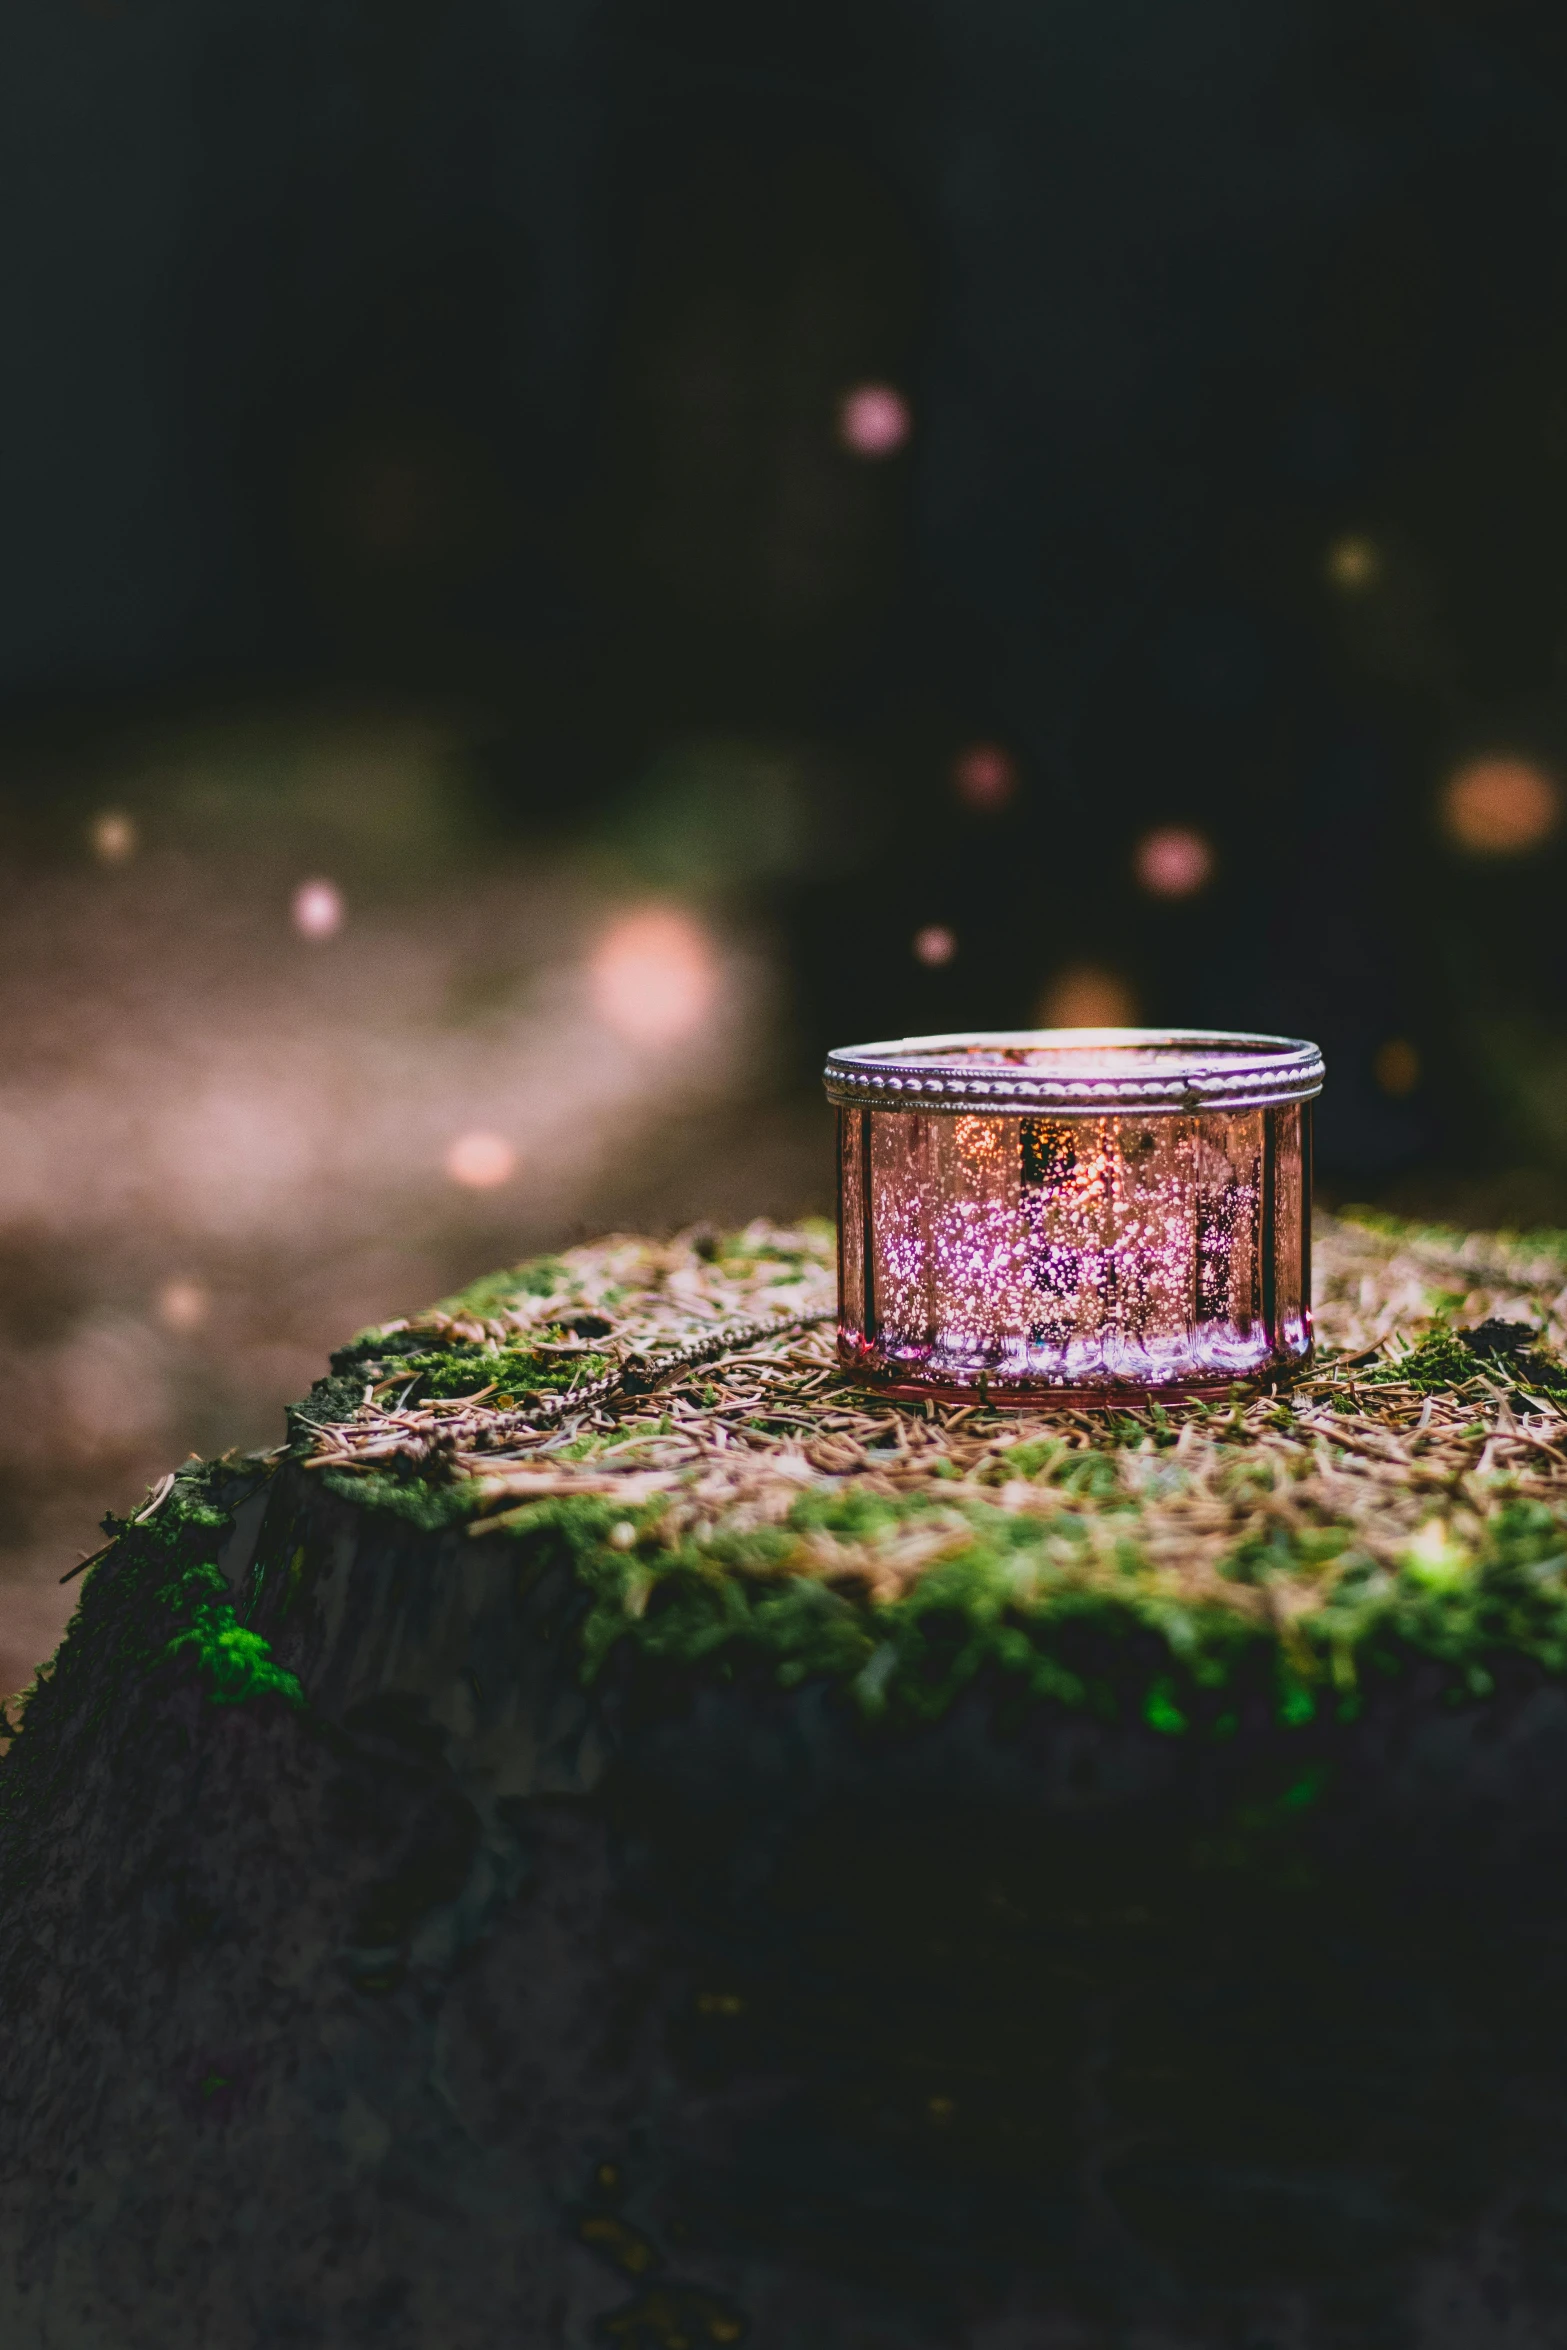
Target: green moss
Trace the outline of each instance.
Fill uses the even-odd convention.
[[[316,1382],[301,1405],[290,1409],[287,1416],[291,1437],[303,1442],[306,1450],[313,1449],[310,1429],[350,1420],[362,1405],[367,1375],[367,1366],[362,1364],[350,1371],[332,1374]]]
[[[815,1677],[838,1685],[869,1718],[927,1721],[981,1682],[1011,1703],[1050,1702],[1145,1726],[1164,1738],[1223,1739],[1260,1718],[1295,1731],[1351,1714],[1382,1681],[1434,1661],[1455,1700],[1484,1698],[1506,1657],[1567,1674],[1567,1509],[1510,1493],[1505,1478],[1485,1473],[1467,1495],[1433,1493],[1430,1516],[1392,1557],[1388,1541],[1335,1521],[1337,1504],[1297,1484],[1284,1448],[1261,1449],[1260,1428],[1294,1429],[1289,1405],[1272,1419],[1228,1407],[1106,1420],[1088,1444],[1052,1431],[1032,1433],[910,1493],[881,1478],[818,1484],[797,1497],[780,1521],[692,1528],[688,1497],[561,1496],[519,1504],[502,1523],[531,1562],[563,1558],[582,1592],[574,1636],[589,1679],[614,1656],[724,1677],[760,1672],[786,1688]],[[217,1467],[188,1473],[149,1526],[119,1528],[111,1571],[141,1589],[156,1557],[178,1558],[147,1600],[139,1657],[194,1666],[214,1703],[299,1692],[229,1596],[215,1565],[227,1490]],[[372,1331],[354,1342],[310,1399],[308,1417],[325,1420],[357,1410],[368,1377],[417,1383],[416,1394],[533,1393],[599,1377],[607,1357]],[[1469,1334],[1440,1323],[1404,1354],[1355,1371],[1354,1385],[1396,1382],[1425,1393],[1558,1371],[1523,1326],[1487,1325]],[[483,1487],[435,1466],[319,1473],[331,1493],[434,1535],[484,1513]],[[1224,1522],[1246,1528],[1224,1549],[1185,1555],[1152,1505],[1187,1494],[1225,1502]],[[568,1288],[571,1268],[548,1259],[474,1284],[450,1305],[475,1312]],[[740,1237],[714,1254],[790,1260],[786,1241]],[[605,1440],[589,1433],[551,1458],[590,1460]],[[1169,1449],[1194,1424],[1202,1453]]]
[[[1010,1448],[1003,1462],[990,1474],[994,1482],[1011,1477],[1029,1479],[1048,1474],[1057,1466],[1076,1457],[1063,1439],[1048,1436],[1024,1441]]]
[[[1422,1393],[1442,1392],[1453,1387],[1461,1387],[1482,1376],[1487,1367],[1450,1327],[1440,1323],[1413,1347],[1396,1356],[1378,1361],[1357,1374],[1359,1384],[1373,1386],[1397,1383],[1412,1387]]]
[[[372,1331],[332,1356],[333,1372],[315,1384],[304,1402],[290,1414],[291,1431],[311,1450],[311,1428],[350,1421],[363,1405],[367,1384],[416,1402],[432,1398],[456,1398],[495,1390],[496,1399],[560,1392],[601,1377],[611,1367],[608,1357],[589,1351],[563,1354],[542,1350],[536,1345],[496,1346],[464,1341],[432,1343],[427,1334],[394,1333],[385,1341]],[[556,1325],[538,1335],[558,1341],[566,1334]]]
[[[242,1624],[232,1603],[226,1600],[196,1607],[189,1623],[168,1642],[166,1653],[172,1656],[183,1650],[192,1650],[205,1678],[213,1703],[235,1705],[263,1695],[276,1695],[295,1707],[304,1704],[303,1692],[296,1676],[275,1664],[269,1641]]]
[[[358,1507],[390,1514],[422,1531],[434,1533],[473,1519],[477,1505],[472,1487],[457,1483],[438,1482],[418,1471],[401,1476],[381,1471],[360,1473],[326,1470],[320,1472],[322,1487]]]
[[[228,1705],[275,1694],[294,1706],[304,1703],[299,1681],[273,1661],[270,1643],[244,1625],[216,1556],[232,1522],[231,1511],[210,1498],[219,1480],[215,1464],[187,1474],[152,1521],[124,1525],[101,1574],[112,1560],[120,1577],[167,1575],[157,1585],[143,1662],[190,1654],[214,1703]],[[166,1628],[167,1636],[157,1644],[157,1629]]]
[[[1216,1610],[1201,1629],[1167,1607],[1153,1607],[1144,1621],[1115,1593],[1058,1570],[1053,1591],[1038,1590],[1027,1522],[990,1513],[997,1523],[956,1528],[957,1555],[930,1565],[901,1600],[878,1605],[857,1588],[838,1588],[818,1563],[801,1572],[799,1537],[833,1531],[851,1540],[921,1531],[929,1510],[850,1490],[840,1496],[804,1496],[785,1525],[712,1538],[706,1546],[660,1544],[657,1504],[629,1516],[640,1538],[623,1550],[606,1538],[629,1514],[614,1502],[571,1497],[523,1505],[507,1521],[514,1538],[562,1548],[590,1596],[581,1636],[584,1672],[591,1679],[622,1640],[661,1663],[764,1667],[784,1687],[817,1675],[845,1684],[867,1714],[935,1718],[989,1665],[1011,1675],[1033,1695],[1117,1712],[1111,1664],[1152,1628],[1186,1650],[1190,1664],[1212,1682],[1224,1678],[1198,1650],[1255,1642],[1254,1631]]]
[[[334,1351],[330,1357],[331,1369],[339,1374],[363,1365],[365,1375],[395,1368],[399,1358],[424,1351],[429,1341],[423,1334],[404,1329],[388,1331],[377,1326],[361,1332],[345,1346]]]
[[[1166,1735],[1181,1735],[1188,1727],[1187,1718],[1176,1702],[1173,1684],[1168,1676],[1160,1676],[1149,1689],[1143,1708],[1143,1717],[1150,1727]]]
[[[1148,1724],[1165,1735],[1230,1736],[1239,1697],[1290,1729],[1356,1706],[1362,1686],[1401,1675],[1421,1657],[1447,1666],[1454,1695],[1485,1695],[1500,1655],[1528,1658],[1552,1673],[1567,1671],[1567,1529],[1548,1505],[1518,1499],[1502,1506],[1471,1549],[1445,1534],[1415,1541],[1396,1568],[1358,1552],[1343,1528],[1283,1529],[1238,1545],[1228,1564],[1237,1595],[1181,1593],[1141,1553],[1131,1513],[1016,1515],[970,1501],[951,1511],[924,1499],[903,1501],[853,1490],[803,1496],[784,1524],[692,1541],[665,1542],[658,1502],[630,1512],[611,1499],[565,1497],[524,1504],[506,1526],[517,1540],[562,1550],[589,1596],[581,1637],[584,1674],[591,1679],[623,1642],[651,1660],[728,1672],[761,1667],[785,1687],[819,1675],[843,1685],[867,1715],[933,1719],[983,1675],[1025,1696]],[[863,1560],[925,1533],[947,1545],[894,1599],[876,1599]],[[1320,1600],[1280,1630],[1243,1595],[1273,1577],[1323,1577]],[[836,1578],[820,1548],[824,1535],[841,1540],[848,1576]],[[610,1529],[631,1522],[636,1532],[629,1548],[610,1543]]]
[[[790,1524],[800,1530],[825,1532],[854,1539],[869,1539],[902,1523],[910,1514],[910,1505],[851,1485],[804,1494],[790,1513]]]
[[[1361,1386],[1404,1385],[1424,1394],[1445,1392],[1484,1379],[1567,1406],[1567,1369],[1536,1344],[1530,1326],[1490,1322],[1474,1330],[1456,1329],[1440,1321],[1412,1347],[1399,1354],[1381,1359],[1355,1374]]]
[[[1311,1522],[1311,1509],[1269,1507],[1290,1488],[1289,1464],[1257,1449],[1257,1411],[1224,1406],[1106,1421],[1089,1446],[1047,1430],[1000,1450],[948,1497],[934,1479],[912,1496],[850,1480],[806,1491],[780,1523],[711,1528],[697,1541],[661,1498],[631,1508],[619,1497],[564,1496],[520,1504],[503,1520],[507,1534],[536,1555],[564,1555],[584,1593],[581,1664],[590,1678],[618,1651],[723,1676],[760,1669],[785,1687],[815,1676],[840,1684],[868,1716],[928,1720],[982,1678],[1018,1695],[1144,1723],[1165,1737],[1224,1738],[1258,1714],[1294,1730],[1359,1707],[1366,1689],[1426,1658],[1441,1664],[1455,1696],[1483,1696],[1505,1654],[1567,1672],[1566,1537],[1554,1509],[1496,1492],[1454,1526],[1444,1501],[1395,1562],[1365,1546],[1354,1524]],[[1192,1470],[1169,1450],[1190,1423],[1224,1452],[1203,1474],[1251,1525],[1202,1575],[1188,1575],[1144,1549],[1144,1504],[1188,1491]],[[599,1376],[605,1357],[427,1340],[394,1362],[424,1393],[533,1392]],[[1441,1323],[1399,1356],[1356,1370],[1354,1385],[1396,1383],[1427,1393],[1559,1369],[1492,1324],[1470,1334]],[[481,1513],[474,1486],[414,1470],[325,1478],[333,1492],[433,1533]],[[567,1287],[571,1268],[548,1259],[474,1284],[450,1305],[478,1312]],[[713,1242],[718,1259],[806,1257],[775,1236],[740,1236]],[[590,1460],[602,1441],[588,1434],[557,1457]],[[1291,1407],[1279,1404],[1274,1425],[1292,1435]],[[1020,1485],[1033,1491],[1027,1507],[1009,1507]]]
[[[569,1286],[568,1268],[556,1257],[546,1257],[479,1277],[451,1297],[441,1300],[435,1311],[449,1315],[469,1313],[481,1319],[504,1312],[518,1297],[548,1297]]]
[[[770,1230],[764,1237],[752,1239],[746,1230],[720,1236],[715,1247],[719,1261],[748,1263],[771,1262],[803,1267],[818,1261],[822,1248],[835,1243],[835,1227],[826,1219],[808,1218],[792,1228],[791,1235]],[[806,1245],[793,1245],[792,1233],[799,1233]]]
[[[609,1357],[592,1352],[561,1354],[540,1351],[532,1346],[494,1347],[455,1345],[408,1356],[396,1365],[397,1374],[419,1379],[416,1395],[459,1397],[492,1388],[518,1395],[560,1391],[601,1378],[610,1367]],[[563,1334],[557,1328],[541,1334],[556,1339]]]
[[[21,1709],[22,1735],[6,1759],[6,1769],[27,1747],[25,1732],[38,1710],[85,1703],[94,1723],[109,1720],[133,1687],[163,1669],[190,1670],[209,1701],[224,1707],[273,1696],[296,1708],[305,1702],[297,1678],[277,1664],[267,1640],[247,1626],[217,1562],[236,1505],[257,1489],[257,1473],[236,1475],[233,1462],[219,1461],[183,1469],[165,1502],[146,1520],[105,1519],[111,1545],[85,1576],[76,1612],[59,1651]]]

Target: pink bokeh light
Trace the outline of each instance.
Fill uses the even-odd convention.
[[[1015,762],[1005,748],[993,742],[979,742],[966,747],[957,755],[952,768],[953,789],[964,805],[976,812],[990,814],[1005,808],[1015,796],[1018,778]]]
[[[692,1211],[734,1223],[777,1198],[779,1157],[799,1149],[804,1197],[819,1165],[803,1137],[779,1148],[748,1106],[774,1014],[769,961],[696,918],[625,934],[627,918],[670,902],[609,899],[580,860],[549,852],[436,855],[446,791],[437,735],[376,716],[300,726],[300,786],[293,798],[244,798],[261,749],[271,763],[279,737],[250,723],[175,738],[159,764],[84,797],[72,855],[24,864],[0,942],[0,997],[9,1049],[0,1095],[0,1222],[12,1236],[23,1308],[0,1320],[0,1367],[11,1402],[0,1445],[8,1508],[0,1533],[0,1692],[20,1687],[54,1644],[81,1586],[58,1577],[97,1544],[103,1510],[128,1511],[185,1454],[275,1443],[284,1402],[303,1394],[342,1334],[452,1291],[482,1263],[554,1248],[568,1230],[673,1224]],[[594,954],[611,941],[606,979],[626,980],[628,960],[676,974],[701,1023],[669,1053],[627,1042],[607,1024],[589,981]],[[445,1163],[454,1142],[483,1129],[517,1153],[514,1179],[486,1185],[456,1180]],[[322,945],[292,929],[291,906],[302,879],[329,875],[348,909],[340,932]],[[101,860],[90,833],[93,815],[131,806],[143,829],[132,863]],[[376,888],[392,821],[416,890]],[[34,1282],[60,1305],[33,1313]],[[128,787],[157,794],[144,818]]]
[[[1134,872],[1139,885],[1151,895],[1168,898],[1182,898],[1198,894],[1213,877],[1214,859],[1210,844],[1199,832],[1184,826],[1165,826],[1148,833],[1139,842],[1134,853]]]
[[[692,1035],[705,1024],[716,997],[718,969],[714,943],[696,919],[673,908],[649,907],[621,916],[604,932],[592,953],[589,970],[593,1004],[604,1025],[631,1042],[663,1045]]]
[[[200,1328],[208,1319],[211,1306],[210,1293],[204,1284],[191,1278],[175,1277],[164,1283],[157,1295],[155,1314],[164,1328],[177,1335],[186,1335]]]
[[[913,936],[911,950],[916,960],[929,967],[940,967],[951,963],[956,956],[958,943],[955,933],[945,925],[931,924],[923,927]]]
[[[450,1180],[462,1187],[477,1190],[495,1189],[509,1181],[516,1170],[519,1158],[516,1149],[506,1138],[488,1130],[472,1130],[456,1136],[446,1150],[444,1166]]]
[[[322,940],[332,937],[341,929],[346,916],[346,905],[342,893],[335,883],[322,877],[303,882],[294,893],[291,910],[293,924],[302,937],[313,940]]]
[[[894,454],[908,443],[914,425],[911,407],[903,392],[886,383],[868,383],[856,386],[844,395],[839,409],[838,432],[841,443],[852,455],[877,460]]]

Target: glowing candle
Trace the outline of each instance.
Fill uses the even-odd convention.
[[[844,1362],[897,1393],[1077,1404],[1214,1395],[1290,1373],[1310,1360],[1309,1255],[1310,1103],[1324,1080],[1321,1054],[1311,1043],[1221,1032],[1059,1029],[912,1039],[835,1050],[824,1073],[839,1125],[839,1349]]]

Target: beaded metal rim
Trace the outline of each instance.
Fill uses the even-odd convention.
[[[916,1110],[959,1110],[980,1102],[993,1114],[1151,1113],[1270,1107],[1305,1101],[1321,1091],[1325,1066],[1318,1046],[1302,1040],[1220,1031],[1127,1028],[966,1032],[837,1048],[828,1056],[823,1079],[829,1099],[842,1106]],[[1024,1056],[1040,1051],[1100,1058],[1119,1051],[1160,1054],[1158,1063],[1119,1074],[1103,1069],[1072,1075],[1066,1067],[1029,1071]],[[1011,1067],[1000,1056],[1017,1055]]]

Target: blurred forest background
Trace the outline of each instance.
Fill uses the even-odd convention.
[[[1538,0],[350,0],[11,0],[0,35],[6,362],[0,381],[0,1371],[0,1688],[52,1647],[98,1517],[189,1451],[268,1442],[334,1341],[500,1262],[602,1229],[830,1208],[829,1132],[815,1077],[826,1044],[954,1026],[1148,1018],[1309,1034],[1329,1055],[1319,1152],[1327,1192],[1477,1221],[1567,1221],[1567,925],[1561,913],[1567,732],[1567,14]]]

